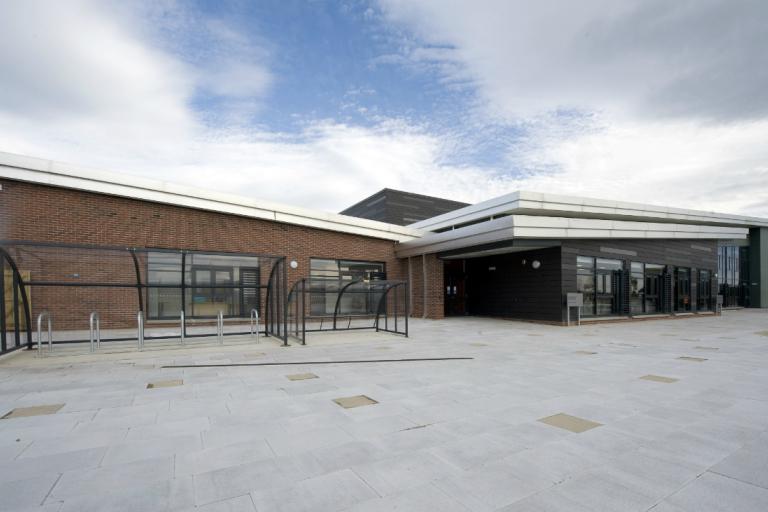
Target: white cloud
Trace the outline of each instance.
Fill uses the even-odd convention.
[[[290,135],[251,129],[248,122],[276,80],[268,68],[275,49],[222,23],[191,18],[171,2],[147,13],[85,0],[62,2],[0,0],[0,149],[147,176],[281,202],[338,211],[383,187],[391,187],[467,201],[477,201],[520,188],[617,198],[768,215],[766,176],[768,125],[761,115],[746,116],[740,108],[706,110],[708,120],[667,110],[662,95],[643,94],[642,74],[622,76],[631,66],[615,67],[618,57],[599,62],[609,47],[590,60],[590,52],[568,49],[570,40],[556,32],[575,33],[565,19],[548,25],[545,11],[505,11],[507,2],[465,9],[463,4],[439,13],[442,3],[393,5],[390,16],[420,32],[428,45],[407,47],[403,56],[417,68],[439,69],[447,83],[478,86],[489,110],[466,116],[467,126],[432,134],[426,128],[377,114],[378,125],[366,128],[332,121],[308,122],[302,134]],[[471,143],[461,135],[475,129],[475,123],[498,117],[527,128],[528,136],[510,151],[508,168],[446,165],[447,156]],[[202,119],[189,103],[201,90],[221,98],[225,111],[217,120]],[[625,8],[610,8],[608,17],[586,22],[597,3],[584,5],[587,13],[572,16],[582,25],[598,27],[621,17]],[[568,122],[547,112],[562,106],[598,112],[592,120],[577,116]],[[148,17],[166,30],[162,38],[143,25]],[[199,60],[182,51],[187,43],[205,51]],[[202,39],[190,42],[178,41],[196,26]],[[514,29],[525,29],[526,41],[507,34]],[[620,75],[607,85],[595,84],[610,75]],[[531,56],[513,46],[524,41]],[[652,62],[642,67],[643,72],[659,68]],[[645,116],[645,104],[659,105]]]
[[[768,146],[768,44],[768,31],[764,30],[768,4],[747,0],[706,0],[691,2],[588,0],[580,3],[545,0],[530,2],[501,0],[470,3],[446,0],[382,0],[386,18],[420,36],[424,51],[413,50],[410,38],[403,55],[417,66],[426,59],[442,63],[446,78],[475,85],[483,104],[481,115],[528,129],[527,139],[510,149],[510,171],[522,177],[510,181],[516,187],[747,213],[768,216]]]

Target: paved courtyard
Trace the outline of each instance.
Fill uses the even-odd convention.
[[[768,511],[768,313],[757,310],[727,311],[724,316],[563,327],[474,318],[412,322],[410,339],[367,332],[310,335],[307,346],[278,347],[273,341],[114,354],[37,357],[28,352],[0,361],[0,416],[15,412],[0,421],[0,510],[35,511],[324,511],[636,511]],[[184,368],[162,368],[166,365],[303,362],[318,364]],[[464,357],[460,360],[319,364],[324,361]]]

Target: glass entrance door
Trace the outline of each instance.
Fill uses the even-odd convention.
[[[686,312],[691,311],[691,272],[689,268],[676,267],[674,274],[675,281],[674,294],[674,308],[676,312]]]

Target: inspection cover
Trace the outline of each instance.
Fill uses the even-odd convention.
[[[303,380],[314,379],[318,378],[318,376],[312,373],[299,373],[301,374],[296,374],[286,375],[286,378],[292,381],[298,381]]]
[[[678,379],[650,374],[640,377],[640,379],[645,380],[663,383],[673,383],[678,381]]]
[[[686,356],[682,356],[677,358],[680,360],[690,361],[697,362],[703,362],[708,360],[705,358]]]
[[[576,433],[581,433],[600,426],[603,424],[581,418],[562,413],[559,413],[551,416],[539,419],[538,421],[549,425],[570,431]]]
[[[370,405],[377,404],[378,402],[364,395],[357,395],[359,396],[345,397],[339,398],[332,400],[336,403],[344,408],[348,409],[353,408]]]
[[[147,384],[147,389],[160,388],[180,386],[184,384],[182,379],[177,379],[175,380],[169,380],[152,382]]]
[[[16,408],[4,415],[1,419],[8,419],[15,418],[54,414],[66,404],[52,404],[50,405],[45,405],[25,407]]]

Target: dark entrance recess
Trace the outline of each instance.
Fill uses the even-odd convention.
[[[443,260],[444,284],[443,291],[446,316],[467,315],[526,319],[559,322],[561,313],[561,255],[560,246],[542,249],[516,250],[501,254],[463,258],[446,256]]]
[[[467,314],[466,307],[466,262],[463,258],[456,260],[446,260],[444,263],[444,311],[446,316],[462,316]]]

